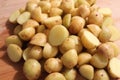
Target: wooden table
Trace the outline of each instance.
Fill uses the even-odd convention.
[[[23,74],[22,71],[23,61],[21,61],[17,63],[15,63],[11,62],[6,53],[6,47],[4,42],[6,37],[9,36],[10,30],[9,32],[10,27],[11,29],[13,25],[11,25],[8,21],[7,22],[8,18],[12,12],[20,8],[25,6],[25,2],[26,4],[27,0],[0,0],[0,80],[27,80]],[[102,7],[108,7],[112,9],[113,13],[113,17],[115,21],[116,25],[117,28],[120,29],[120,7],[119,9],[120,5],[120,0],[98,0],[97,3],[99,5]],[[120,47],[120,41],[116,41],[116,44],[117,42]]]

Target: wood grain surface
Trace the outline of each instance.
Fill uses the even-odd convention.
[[[22,69],[23,64],[23,60],[19,61],[21,62],[15,63],[11,62],[7,55],[6,50],[5,42],[4,42],[7,36],[9,36],[11,32],[10,30],[12,29],[14,25],[13,25],[8,22],[8,18],[12,12],[20,8],[25,6],[25,2],[26,4],[27,0],[0,0],[0,80],[27,80],[23,74]],[[97,4],[102,7],[107,7],[111,8],[111,9],[113,12],[113,18],[115,22],[117,28],[120,29],[120,7],[119,9],[120,5],[120,0],[97,0]],[[120,41],[116,41],[116,42],[120,48]],[[44,79],[39,79],[42,80]],[[80,80],[82,79],[77,79]]]

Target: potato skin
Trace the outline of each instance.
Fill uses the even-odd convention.
[[[27,79],[31,80],[35,80],[38,79],[41,74],[41,65],[37,60],[33,59],[30,59],[26,61],[25,62],[23,66],[23,72],[27,78]]]

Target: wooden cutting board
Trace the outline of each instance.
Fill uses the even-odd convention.
[[[7,21],[8,19],[8,18],[12,12],[20,8],[25,6],[25,3],[28,1],[26,0],[0,0],[0,80],[27,80],[23,74],[22,69],[23,64],[23,60],[19,61],[21,62],[15,63],[11,62],[8,57],[6,53],[6,47],[4,42],[6,37],[9,36],[10,32],[10,28],[11,29],[13,25],[11,24]],[[98,0],[97,3],[99,5],[102,7],[108,7],[112,9],[113,13],[113,17],[115,21],[116,25],[117,28],[120,29],[120,7],[119,9],[120,5],[120,0]],[[120,48],[120,41],[116,41],[116,42],[119,46]],[[42,80],[44,79],[39,79]],[[80,80],[79,78],[78,80]]]

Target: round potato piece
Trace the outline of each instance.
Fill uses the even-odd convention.
[[[49,15],[52,17],[53,16],[61,16],[63,14],[63,10],[59,8],[51,8],[50,11]]]
[[[40,46],[44,46],[47,42],[47,36],[43,33],[39,33],[35,34],[32,38],[30,42],[30,44]]]
[[[102,43],[104,44],[99,45],[97,49],[98,52],[105,56],[105,57],[110,59],[114,57],[114,48],[113,50],[112,46],[111,46],[106,43]]]
[[[112,76],[114,78],[120,78],[120,60],[119,59],[114,57],[115,58],[110,59],[108,66],[108,71],[111,77]]]
[[[33,46],[30,51],[28,55],[29,55],[29,58],[36,59],[36,60],[40,60],[42,57],[42,48],[39,46]]]
[[[90,31],[84,30],[81,35],[81,40],[83,44],[84,47],[88,49],[91,49],[95,48],[100,45],[100,42],[98,38],[97,40],[97,37],[93,35]]]
[[[84,77],[89,80],[92,80],[94,76],[94,67],[91,65],[85,64],[81,66],[80,65],[79,70],[80,74]]]
[[[11,16],[9,17],[9,21],[12,23],[16,23],[17,21],[17,19],[20,15],[20,11],[18,10],[14,12],[13,12]]]
[[[33,27],[29,27],[29,28],[24,29],[20,31],[18,35],[19,35],[21,39],[27,41],[31,39],[35,34],[35,29]]]
[[[30,12],[32,12],[38,5],[35,3],[31,2],[27,2],[26,6],[26,10]]]
[[[92,60],[91,58],[90,63],[96,68],[105,68],[107,66],[108,62],[108,58],[106,58],[103,54],[99,53],[95,53],[92,57]]]
[[[63,25],[67,28],[69,28],[71,20],[71,14],[66,14],[63,18],[63,22],[62,20]]]
[[[12,35],[8,37],[7,37],[5,42],[6,42],[7,47],[9,44],[16,44],[21,47],[22,47],[22,42],[18,36],[16,35]]]
[[[92,57],[91,54],[90,54],[86,52],[83,52],[79,54],[78,57],[78,66],[80,66],[84,64],[89,63],[89,61],[90,61]]]
[[[22,50],[18,45],[14,44],[9,44],[7,50],[8,57],[9,57],[12,62],[19,62],[22,56]]]
[[[63,66],[62,65],[62,61],[58,58],[49,58],[49,60],[48,58],[44,64],[44,69],[49,73],[57,72],[61,71],[61,70]]]
[[[95,71],[94,79],[92,80],[110,80],[109,77],[108,73],[103,69],[98,69],[100,70]]]
[[[23,66],[23,72],[27,78],[27,79],[32,80],[37,80],[41,74],[41,65],[37,60],[33,59],[29,59],[26,61],[25,62]]]
[[[77,74],[77,72],[74,68],[70,69],[65,68],[65,69],[62,73],[65,77],[67,80],[76,80]]]
[[[64,75],[58,72],[53,72],[55,73],[51,73],[44,79],[47,80],[65,80],[67,79],[63,76]]]
[[[61,45],[64,40],[69,36],[69,32],[68,31],[64,26],[60,25],[55,25],[50,31],[48,38],[50,44],[54,46],[56,46]]]
[[[23,24],[29,19],[30,19],[31,15],[31,13],[26,11],[27,12],[24,12],[17,18],[17,22],[22,25]]]
[[[65,66],[65,67],[70,69],[77,65],[78,59],[77,51],[74,49],[70,49],[72,50],[69,50],[64,54],[63,55],[61,58],[62,61],[64,66]]]
[[[43,57],[46,58],[51,58],[56,56],[58,52],[58,48],[49,44],[50,43],[46,43],[43,49]]]

